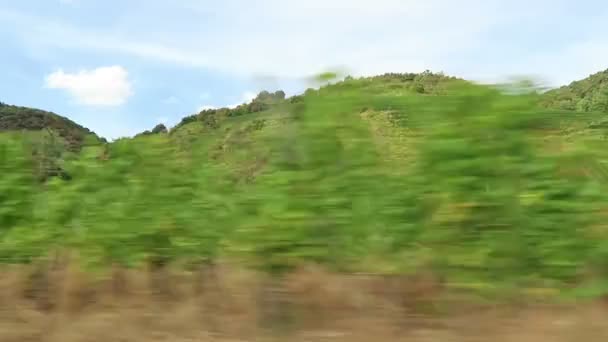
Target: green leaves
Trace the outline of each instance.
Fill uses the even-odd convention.
[[[179,263],[211,263],[225,254],[271,273],[285,273],[301,264],[316,263],[341,271],[414,272],[421,267],[451,279],[496,287],[533,282],[565,283],[580,280],[582,269],[606,277],[606,229],[602,221],[606,191],[605,147],[591,136],[565,136],[548,132],[559,128],[562,119],[538,108],[538,97],[528,85],[507,93],[495,88],[468,84],[430,73],[416,75],[386,75],[374,80],[354,79],[310,91],[292,103],[284,102],[284,92],[261,92],[255,105],[232,111],[207,111],[200,114],[201,128],[185,144],[179,134],[150,134],[101,146],[90,142],[76,157],[67,158],[51,144],[42,144],[47,153],[61,155],[61,167],[73,177],[69,180],[52,179],[41,185],[34,181],[37,166],[29,153],[29,147],[17,136],[0,136],[0,256],[14,262],[25,262],[60,248],[75,249],[86,262],[100,266]],[[391,144],[401,144],[409,158],[393,160]],[[399,141],[382,134],[390,130],[399,133]],[[327,81],[336,77],[330,72],[319,79]]]
[[[587,262],[591,244],[584,235],[598,219],[597,212],[601,197],[587,191],[594,182],[586,177],[573,177],[561,172],[567,156],[550,154],[535,147],[533,131],[524,122],[534,121],[542,112],[535,109],[533,101],[528,101],[525,95],[502,95],[483,89],[467,88],[463,94],[454,93],[455,109],[446,109],[440,113],[441,125],[430,125],[420,154],[419,175],[425,179],[422,192],[439,199],[435,210],[425,225],[422,241],[432,241],[437,255],[443,251],[457,258],[444,260],[444,269],[456,274],[460,268],[476,268],[474,275],[484,281],[491,279],[522,279],[531,274],[537,274],[543,278],[553,280],[572,280]]]
[[[606,79],[608,75],[608,71],[603,71],[594,74],[582,80],[573,82],[567,86],[551,90],[544,95],[542,103],[545,107],[556,109],[574,110],[582,112],[600,112],[604,113],[608,112],[608,88],[606,85]]]
[[[17,136],[2,134],[0,137],[0,234],[7,231],[16,226],[25,223],[30,216],[33,205],[34,189],[35,185],[33,177],[31,160],[28,159],[28,151],[23,141]]]

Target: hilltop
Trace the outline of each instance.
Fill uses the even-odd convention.
[[[185,117],[176,125],[168,129],[162,125],[122,141],[136,140],[145,143],[146,139],[165,139],[180,150],[206,154],[210,162],[222,164],[230,169],[236,179],[242,182],[251,182],[268,167],[267,162],[271,153],[267,148],[269,139],[288,133],[307,100],[318,99],[322,102],[341,92],[354,92],[367,98],[354,108],[349,109],[351,115],[359,116],[374,136],[373,144],[377,145],[383,161],[392,172],[405,173],[415,159],[412,147],[418,140],[417,130],[432,123],[433,117],[408,108],[408,101],[418,98],[432,104],[438,101],[452,83],[472,84],[462,79],[427,71],[422,73],[389,73],[376,76],[355,78],[348,76],[340,80],[326,83],[315,89],[309,88],[301,94],[287,97],[283,91],[262,91],[250,102],[231,108],[207,109]],[[578,137],[601,137],[606,134],[603,128],[604,116],[601,112],[581,113],[558,106],[550,100],[556,95],[554,91],[534,96],[534,101],[546,108],[547,113],[539,123],[545,128],[539,134],[546,141],[558,140],[563,136]],[[401,103],[400,97],[411,100]]]
[[[327,82],[316,89],[310,88],[298,95],[287,97],[283,91],[261,91],[251,102],[242,104],[234,108],[207,109],[185,117],[175,126],[170,129],[167,138],[181,149],[206,153],[213,162],[220,163],[230,168],[238,180],[245,182],[251,181],[265,169],[269,157],[268,140],[289,131],[308,99],[319,99],[330,98],[337,92],[359,92],[373,96],[391,98],[395,96],[433,96],[442,94],[450,82],[467,82],[463,80],[438,73],[427,71],[422,73],[389,73],[372,77],[353,78],[348,76],[339,81]],[[379,104],[369,103],[350,109],[352,115],[360,115],[377,137],[385,158],[406,163],[409,155],[407,151],[411,139],[407,138],[406,129],[399,121],[403,119],[402,112],[398,104],[392,107],[381,100]],[[140,134],[135,139],[147,138],[153,134]],[[423,119],[411,115],[410,120]]]
[[[160,124],[133,137],[120,139],[124,141],[148,139],[155,137],[166,139],[184,151],[206,152],[213,161],[226,163],[243,180],[252,180],[264,167],[268,152],[265,148],[266,139],[288,128],[295,118],[293,114],[298,111],[307,98],[329,96],[333,93],[348,90],[356,91],[376,98],[377,103],[371,102],[352,110],[364,120],[374,135],[386,160],[399,163],[395,170],[403,171],[412,156],[410,145],[415,141],[415,127],[431,119],[420,114],[410,112],[399,103],[391,104],[392,99],[400,97],[432,97],[444,94],[446,87],[453,82],[470,83],[464,80],[439,73],[427,71],[420,73],[388,73],[376,76],[355,78],[348,76],[341,80],[330,82],[319,77],[320,88],[310,88],[301,94],[289,97],[281,90],[260,92],[252,101],[230,108],[207,109],[185,117],[171,129]],[[8,105],[0,103],[0,131],[28,131],[36,144],[34,154],[47,160],[41,174],[57,174],[61,168],[57,166],[64,157],[64,152],[78,152],[85,145],[106,142],[88,129],[60,115],[42,110]],[[608,76],[608,71],[603,71],[581,80],[538,96],[538,103],[554,113],[544,122],[560,129],[560,134],[592,136],[603,135],[604,115],[600,112]],[[545,138],[549,138],[556,131],[545,131]]]

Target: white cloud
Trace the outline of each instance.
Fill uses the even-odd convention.
[[[243,93],[242,97],[245,103],[249,103],[254,100],[257,96],[257,94],[253,92],[249,91],[247,91]]]
[[[163,103],[166,104],[176,104],[180,102],[180,99],[175,96],[171,96],[163,100]]]
[[[124,104],[129,97],[133,94],[132,86],[128,78],[128,72],[122,66],[110,66],[106,67],[102,67],[91,70],[82,70],[76,73],[67,73],[60,69],[48,75],[45,80],[45,87],[52,89],[62,89],[67,91],[77,102],[85,105],[100,106],[118,106]]]

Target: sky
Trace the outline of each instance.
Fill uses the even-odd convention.
[[[307,80],[312,75],[329,70],[342,70],[356,77],[392,72],[418,72],[430,70],[481,82],[494,82],[516,77],[530,77],[545,86],[559,86],[608,68],[608,2],[599,0],[308,0],[0,0],[0,102],[44,109],[67,117],[109,139],[132,135],[162,123],[171,126],[202,108],[230,106],[249,101],[261,90],[284,90],[289,96],[301,92],[310,85]]]

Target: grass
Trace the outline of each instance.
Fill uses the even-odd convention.
[[[487,341],[602,341],[608,334],[608,326],[603,321],[608,309],[600,303],[574,303],[566,305],[545,305],[531,302],[515,305],[484,303],[462,295],[446,294],[434,279],[428,276],[400,277],[329,273],[317,267],[303,268],[277,283],[258,273],[225,263],[203,273],[172,270],[152,275],[146,271],[117,269],[104,276],[84,273],[70,263],[63,263],[47,268],[5,267],[0,278],[0,342],[44,341],[51,342],[96,341],[277,341]]]

